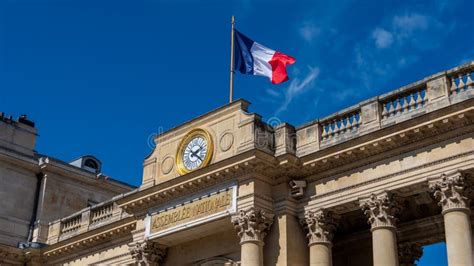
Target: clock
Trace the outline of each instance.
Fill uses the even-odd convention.
[[[213,151],[213,144],[211,136],[208,132],[202,129],[194,129],[185,136],[180,143],[178,149],[176,159],[177,169],[180,174],[185,174],[193,171],[199,169],[208,165],[212,157]]]

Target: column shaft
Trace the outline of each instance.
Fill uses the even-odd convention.
[[[250,242],[250,241],[241,244],[241,265],[244,266],[263,266],[263,247],[262,243],[258,242]]]
[[[391,228],[377,228],[372,231],[373,253],[373,261],[374,265],[395,266],[399,266],[397,247],[397,243],[395,230]]]
[[[320,209],[317,211],[307,211],[305,214],[305,218],[301,221],[307,230],[308,232],[307,237],[309,241],[310,265],[313,266],[332,266],[332,242],[333,234],[336,228],[339,217],[332,212],[325,209]]]
[[[241,266],[263,266],[263,251],[264,239],[266,235],[266,231],[269,229],[273,222],[273,215],[266,214],[263,210],[254,209],[253,207],[246,210],[240,210],[238,215],[237,215],[232,218],[232,222],[241,240],[240,242],[241,248]]]
[[[472,185],[462,172],[456,171],[454,172],[442,174],[439,178],[433,179],[429,181],[429,187],[439,202],[438,204],[442,207],[442,212],[444,219],[445,231],[445,235],[447,247],[448,264],[458,266],[473,265],[472,242],[472,233],[470,219],[470,200],[469,195],[472,190]]]
[[[361,200],[360,203],[361,207],[368,219],[368,221],[371,225],[373,249],[373,264],[377,266],[399,266],[398,252],[398,248],[396,236],[396,228],[395,226],[397,218],[395,217],[401,212],[401,206],[396,196],[389,192],[385,191],[379,194],[373,194],[368,198]]]
[[[310,258],[310,266],[332,266],[332,256],[331,245],[327,244],[314,244],[309,246]]]
[[[471,226],[468,213],[464,211],[450,211],[444,214],[445,231],[447,248],[448,262],[449,265],[473,265],[472,242],[472,237]]]

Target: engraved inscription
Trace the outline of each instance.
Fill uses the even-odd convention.
[[[151,233],[155,233],[177,225],[192,221],[204,217],[217,213],[228,210],[232,205],[233,189],[229,189],[229,190],[218,193],[172,209],[156,214],[151,217]]]

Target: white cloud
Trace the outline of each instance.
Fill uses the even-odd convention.
[[[388,81],[398,74],[398,71],[411,65],[418,61],[420,52],[432,50],[440,46],[446,41],[455,24],[445,24],[441,21],[437,19],[436,14],[430,16],[418,13],[401,13],[388,18],[379,25],[374,28],[370,35],[355,45],[353,53],[355,66],[350,72],[351,76],[356,79],[361,81],[367,89],[372,89],[378,84]]]
[[[315,37],[316,38],[321,32],[321,29],[312,23],[310,22],[306,22],[300,27],[298,31],[301,36],[306,42],[311,43]]]
[[[399,16],[395,16],[393,19],[393,26],[394,28],[399,30],[401,33],[406,34],[410,34],[415,31],[418,30],[426,30],[429,26],[429,22],[430,18],[424,15],[422,15],[414,13],[415,14],[410,14]]]
[[[284,89],[285,93],[285,98],[283,102],[277,110],[275,116],[287,110],[288,106],[292,102],[294,98],[304,92],[311,87],[314,81],[319,75],[320,71],[319,68],[315,68],[309,67],[309,71],[305,78],[302,81],[298,78],[294,78],[290,83],[289,88]]]
[[[266,93],[273,97],[275,97],[275,98],[280,96],[280,93],[279,92],[274,90],[275,89],[266,89]]]
[[[376,28],[372,33],[372,37],[375,41],[375,46],[376,44],[377,48],[382,49],[387,48],[391,46],[393,42],[393,36],[390,32],[385,30],[382,28]]]

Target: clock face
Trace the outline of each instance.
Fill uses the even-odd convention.
[[[186,169],[190,171],[194,170],[200,167],[204,162],[207,156],[208,152],[208,143],[206,139],[202,136],[196,136],[189,141],[186,145],[183,152],[183,164]]]
[[[207,165],[210,161],[212,156],[213,150],[213,144],[211,136],[208,132],[202,129],[194,129],[187,134],[182,140],[178,148],[176,157],[176,161],[177,169],[180,174],[185,174],[203,167]]]

